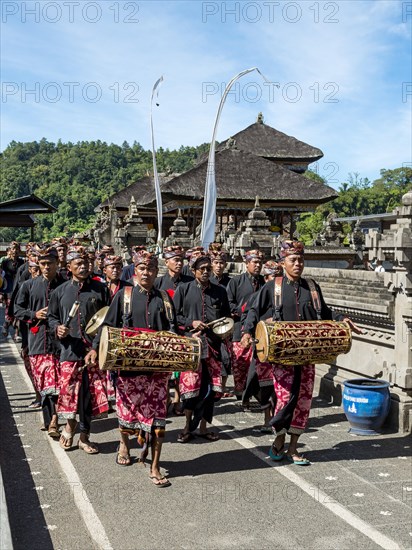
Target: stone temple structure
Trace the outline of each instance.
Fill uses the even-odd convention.
[[[263,122],[263,117],[259,116],[258,121],[218,145],[216,150],[215,165],[217,192],[217,216],[216,235],[223,242],[228,234],[245,232],[251,225],[247,222],[250,211],[254,209],[256,196],[259,196],[259,206],[268,222],[264,222],[272,234],[292,235],[297,217],[302,212],[313,211],[317,206],[335,198],[337,194],[335,190],[322,183],[308,178],[302,175],[309,165],[324,156],[321,150],[273,128]],[[95,241],[102,245],[115,241],[116,231],[118,253],[125,246],[137,245],[137,236],[132,228],[133,223],[141,224],[144,229],[151,232],[150,239],[156,241],[157,219],[153,177],[147,176],[108,198],[97,209],[98,215],[94,229]],[[188,230],[187,236],[195,243],[199,225],[202,219],[204,193],[208,161],[205,156],[193,168],[183,173],[160,177],[163,208],[163,240],[172,241],[171,229],[177,218],[184,220]],[[131,215],[129,211],[132,198],[138,213],[132,222],[125,219]],[[256,211],[253,216],[260,216]]]

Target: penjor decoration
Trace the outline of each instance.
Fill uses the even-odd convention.
[[[152,91],[150,115],[151,133],[152,148],[153,166],[154,183],[156,199],[158,224],[157,246],[160,252],[161,247],[162,237],[162,201],[159,178],[158,176],[156,160],[156,152],[154,140],[153,115],[153,100],[156,94],[156,100],[157,100],[159,91],[158,90],[159,86],[163,81],[163,75],[155,83]],[[156,101],[156,105],[159,106],[159,105]]]
[[[216,212],[216,206],[217,198],[215,174],[215,144],[218,126],[222,110],[227,96],[231,88],[236,81],[245,75],[254,71],[257,71],[267,83],[270,83],[257,67],[242,71],[233,77],[227,85],[221,99],[218,110],[214,126],[212,138],[209,152],[206,181],[204,199],[203,213],[201,231],[201,244],[206,250],[210,243],[214,242],[215,238]],[[280,85],[274,84],[278,87]]]

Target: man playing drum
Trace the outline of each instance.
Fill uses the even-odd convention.
[[[157,487],[163,488],[171,485],[170,481],[161,474],[159,464],[162,446],[165,434],[169,372],[159,372],[120,370],[116,383],[116,409],[119,423],[120,439],[116,461],[117,465],[126,466],[131,465],[129,436],[136,435],[143,446],[140,462],[143,463],[148,453],[148,448],[151,447],[152,457],[150,472],[150,478]],[[123,288],[115,295],[105,319],[103,326],[122,328],[126,327],[146,330],[150,332],[166,330],[176,332],[176,318],[173,305],[160,291],[153,287],[158,271],[158,261],[156,256],[146,251],[140,251],[134,257],[136,286]]]
[[[315,308],[311,291],[312,281],[301,278],[304,267],[304,244],[298,241],[287,240],[281,243],[281,262],[284,272],[283,276],[265,284],[250,309],[242,330],[241,345],[248,349],[251,345],[253,333],[259,320],[266,318],[269,311],[274,320],[285,321],[314,321],[320,318],[324,320],[346,320],[354,332],[360,332],[357,326],[342,315],[334,314],[324,302],[319,285],[313,283],[318,299],[319,307]],[[271,421],[276,437],[269,453],[272,460],[279,461],[286,457],[288,461],[298,465],[306,465],[311,464],[308,459],[299,454],[297,447],[299,437],[305,430],[309,417],[315,377],[315,365],[309,363],[302,366],[292,366],[272,365],[276,400],[274,416]],[[290,442],[286,456],[283,450],[287,432],[290,436]],[[282,299],[275,305],[275,284],[277,293]]]

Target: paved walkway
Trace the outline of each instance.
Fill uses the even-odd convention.
[[[412,548],[412,481],[411,438],[389,433],[371,438],[350,435],[342,409],[315,397],[308,432],[301,437],[302,450],[312,462],[312,466],[300,467],[283,462],[277,465],[269,460],[267,453],[273,437],[259,433],[260,413],[243,413],[232,399],[222,400],[218,406],[215,425],[222,439],[212,443],[197,438],[187,445],[177,443],[176,438],[183,425],[182,417],[171,417],[168,425],[162,465],[168,472],[173,486],[160,490],[148,480],[148,470],[136,464],[123,469],[114,463],[118,438],[115,414],[93,423],[93,438],[99,445],[101,453],[90,457],[76,448],[66,453],[40,429],[41,414],[26,407],[34,397],[15,345],[10,339],[0,341],[0,425],[1,435],[0,462],[14,548],[31,550],[112,548],[116,550],[149,549],[189,549],[201,547],[207,549],[295,549]],[[136,457],[139,452],[133,439],[132,455]]]

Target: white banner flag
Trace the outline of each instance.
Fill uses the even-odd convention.
[[[162,201],[159,178],[158,176],[156,160],[156,152],[154,140],[153,117],[153,100],[156,93],[156,100],[158,97],[158,88],[163,81],[163,75],[155,83],[152,91],[151,102],[150,114],[151,134],[152,146],[153,168],[154,183],[156,199],[157,208],[158,228],[157,243],[158,249],[161,248],[162,236]],[[158,103],[155,104],[158,106]]]
[[[238,79],[247,74],[256,70],[266,82],[269,82],[260,71],[257,67],[242,71],[234,77],[233,77],[226,87],[221,99],[218,110],[214,126],[212,139],[209,152],[206,180],[204,199],[203,213],[201,231],[201,245],[206,249],[215,239],[216,213],[217,192],[216,188],[215,171],[215,144],[218,126],[222,110],[227,96],[232,86]]]

